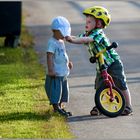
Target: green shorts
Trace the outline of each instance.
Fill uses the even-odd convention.
[[[108,70],[108,72],[112,77],[116,87],[117,87],[121,90],[127,90],[128,86],[127,88],[126,77],[124,73],[124,70],[123,65],[121,61],[116,60],[114,63],[109,66],[107,72]],[[104,84],[103,79],[99,73],[96,75],[95,84],[95,88],[96,90],[102,86],[100,85],[103,85]]]

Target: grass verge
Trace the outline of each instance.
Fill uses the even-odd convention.
[[[63,117],[53,113],[52,109],[49,105],[49,103],[44,90],[44,79],[45,75],[44,68],[38,63],[36,55],[32,47],[33,45],[32,41],[32,37],[27,32],[25,27],[22,27],[21,42],[21,47],[15,48],[7,48],[3,46],[3,39],[0,40],[0,138],[73,138],[72,134],[70,133],[69,128],[65,121],[67,121]]]

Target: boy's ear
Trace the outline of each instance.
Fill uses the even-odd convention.
[[[97,19],[96,22],[96,27],[99,28],[103,28],[102,21],[99,19]]]

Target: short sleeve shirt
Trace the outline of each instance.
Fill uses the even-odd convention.
[[[50,52],[54,54],[53,60],[54,66],[54,70],[57,76],[68,76],[69,74],[69,68],[68,66],[69,60],[66,50],[65,45],[63,40],[56,40],[56,39],[52,37],[52,38],[49,39],[48,44],[46,50],[46,52]]]

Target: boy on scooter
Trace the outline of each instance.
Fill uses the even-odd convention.
[[[86,21],[85,32],[78,37],[74,36],[68,36],[66,39],[68,42],[78,44],[85,44],[88,46],[88,50],[91,56],[91,57],[95,57],[96,54],[107,46],[111,46],[110,45],[109,39],[106,36],[103,31],[103,29],[110,25],[111,17],[108,11],[108,10],[103,7],[99,6],[94,6],[84,10],[83,13],[86,17]],[[119,55],[118,54],[115,50],[116,49],[110,49],[112,50],[107,50],[104,54],[105,67],[103,68],[101,67],[100,62],[97,58],[96,61],[96,68],[97,72],[96,76],[95,85],[96,91],[103,83],[103,77],[107,78],[108,76],[108,74],[112,76],[113,79],[115,84],[122,92],[126,100],[126,106],[122,114],[123,115],[128,115],[132,114],[132,109],[131,98],[130,94],[126,81],[126,77],[124,73],[124,70],[122,62]],[[91,115],[99,115],[100,113],[97,107],[93,107]]]

